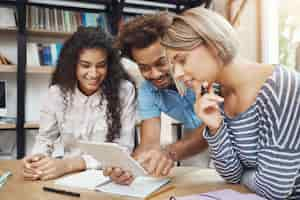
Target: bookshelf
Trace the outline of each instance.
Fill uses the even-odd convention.
[[[118,31],[118,25],[123,16],[133,16],[146,13],[152,13],[161,10],[167,10],[178,13],[185,9],[195,6],[202,5],[208,7],[211,1],[209,0],[158,0],[154,1],[146,0],[20,0],[16,1],[10,0],[0,0],[0,7],[9,5],[15,7],[17,15],[17,27],[0,27],[0,34],[15,34],[17,39],[17,60],[15,65],[0,65],[0,73],[5,73],[16,74],[17,97],[16,116],[17,120],[16,124],[0,124],[0,130],[16,130],[16,135],[17,159],[24,157],[26,148],[26,129],[38,129],[39,127],[38,122],[25,122],[26,102],[25,102],[28,86],[28,74],[31,79],[37,78],[41,75],[51,75],[55,67],[50,65],[32,65],[27,63],[27,46],[31,39],[36,37],[41,38],[59,38],[61,41],[71,36],[73,31],[63,31],[55,29],[51,30],[39,27],[28,27],[28,7],[37,7],[43,9],[54,9],[73,12],[78,12],[105,13],[107,18],[107,23],[110,27],[108,30],[114,35],[116,35]]]
[[[34,36],[52,37],[67,37],[71,36],[73,32],[64,32],[54,31],[50,31],[39,29],[28,29],[27,32],[29,35]]]
[[[26,69],[26,73],[29,74],[52,74],[55,68],[54,66],[27,66]],[[17,71],[17,66],[15,65],[0,65],[0,72],[7,73],[16,73]]]
[[[0,124],[0,130],[15,130],[16,128],[16,124],[10,123],[6,123],[8,124]],[[39,127],[39,126],[38,122],[26,122],[28,123],[24,123],[24,128],[27,129],[38,129]]]
[[[17,27],[0,27],[0,33],[16,33],[17,31]]]

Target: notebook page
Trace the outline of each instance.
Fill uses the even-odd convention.
[[[73,187],[81,188],[86,189],[93,190],[97,187],[96,186],[109,180],[109,178],[104,176],[102,170],[94,170],[90,169],[92,170],[88,170],[81,172],[69,175],[65,177],[60,178],[55,181],[55,184],[62,186]]]
[[[145,176],[140,176],[136,178],[135,178],[133,182],[129,186],[114,184],[116,183],[110,183],[97,188],[95,189],[103,192],[116,194],[126,196],[136,197],[140,198],[144,198],[148,196],[159,189],[170,181],[170,179],[161,179]]]

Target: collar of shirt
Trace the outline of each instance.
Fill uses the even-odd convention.
[[[79,88],[77,86],[74,93],[74,99],[78,99],[81,103],[88,104],[89,104],[94,107],[98,106],[101,100],[101,95],[99,90],[93,94],[89,96],[87,96],[81,92]]]

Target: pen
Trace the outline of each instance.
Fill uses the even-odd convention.
[[[96,184],[96,188],[98,188],[102,186],[106,185],[112,182],[112,181],[113,180],[109,179],[105,181],[104,182],[97,185]]]
[[[44,186],[43,189],[44,191],[57,193],[60,194],[72,196],[76,197],[80,197],[80,193],[73,192],[60,189],[53,188],[47,187]]]
[[[149,200],[161,194],[171,190],[175,188],[175,185],[172,185],[168,186],[160,190],[159,191],[154,193],[146,198],[146,200]]]

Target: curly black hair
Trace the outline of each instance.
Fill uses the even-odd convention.
[[[53,74],[50,85],[58,85],[60,88],[64,97],[64,101],[66,101],[66,94],[70,91],[72,95],[77,85],[76,67],[83,49],[98,49],[105,50],[108,56],[107,61],[107,74],[99,90],[101,90],[101,96],[107,100],[106,117],[106,122],[108,126],[108,131],[106,137],[106,142],[113,142],[115,139],[120,138],[121,123],[120,118],[122,112],[119,93],[121,82],[124,80],[128,80],[136,87],[132,79],[124,69],[120,61],[120,55],[119,50],[113,47],[113,38],[107,33],[100,28],[92,27],[79,27],[77,31],[68,39],[65,42],[59,56],[56,69]],[[65,105],[69,105],[66,102]]]
[[[120,49],[122,53],[122,56],[127,57],[133,60],[132,53],[132,48],[141,49],[146,48],[150,46],[163,36],[166,31],[171,24],[174,15],[170,13],[163,11],[165,12],[159,12],[155,14],[150,14],[138,16],[124,24],[120,30],[119,34],[114,44],[114,46]]]

